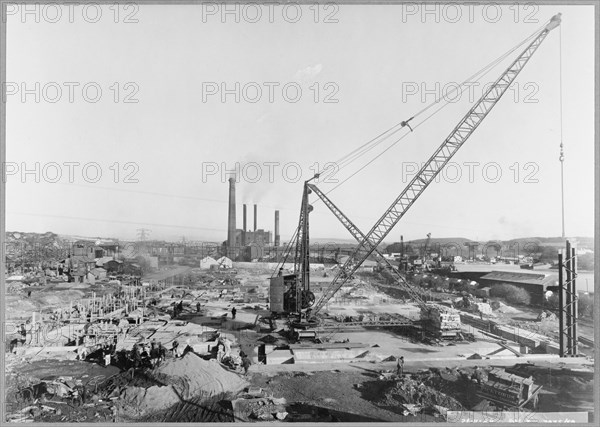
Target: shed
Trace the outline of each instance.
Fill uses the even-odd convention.
[[[213,265],[218,265],[217,261],[213,258],[209,256],[207,256],[200,261],[200,268],[203,269],[211,269],[209,268]]]
[[[215,261],[218,264],[219,268],[224,268],[228,269],[233,267],[233,263],[231,259],[225,256],[222,257]]]

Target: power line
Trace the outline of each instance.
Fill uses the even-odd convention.
[[[520,42],[470,76],[461,83],[453,88],[447,93],[441,95],[432,102],[416,113],[408,120],[399,122],[344,156],[334,163],[338,166],[337,173],[341,170],[360,158],[406,126],[407,122],[419,116],[443,100],[446,101],[444,105],[448,105],[453,95],[460,91],[461,94],[468,88],[467,83],[474,81],[479,81],[495,67],[506,58],[529,40],[536,36],[546,23]],[[381,153],[352,175],[351,177],[368,165],[375,159],[381,156],[384,153]],[[396,141],[392,146],[405,136],[406,134]],[[435,115],[431,114],[427,119]],[[384,152],[391,148],[389,146]],[[340,187],[341,183],[335,187]],[[323,169],[321,173],[326,172]],[[343,181],[347,181],[350,177]]]
[[[449,105],[451,100],[450,93],[454,94],[458,91],[462,94],[468,88],[467,83],[474,81],[479,81],[501,62],[520,47],[538,34],[540,30],[546,26],[546,23],[520,42],[491,62],[466,79],[448,93],[439,97],[431,103],[416,113],[410,120],[420,115],[443,100],[445,101],[440,107],[412,128],[413,131],[435,115],[442,109]],[[370,147],[355,155],[338,169],[338,171],[345,167],[365,154],[384,140],[404,127],[405,121],[395,125],[359,148],[369,145],[373,141],[388,133],[383,139]],[[395,141],[356,171],[325,193],[328,194],[338,188],[367,167],[389,150],[410,133],[407,132]],[[402,126],[390,133],[391,130],[400,125]],[[358,151],[354,149],[353,153]]]

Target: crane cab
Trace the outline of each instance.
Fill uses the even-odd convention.
[[[315,297],[313,293],[307,290],[303,290],[297,274],[290,274],[284,275],[282,274],[270,279],[270,283],[269,300],[271,313],[282,314],[300,313],[302,309],[308,309],[315,303]]]

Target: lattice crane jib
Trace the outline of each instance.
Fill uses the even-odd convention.
[[[551,30],[559,26],[561,21],[561,14],[557,14],[550,21],[524,50],[483,94],[460,121],[420,170],[372,228],[341,268],[312,310],[312,316],[316,315],[362,264],[367,259],[435,178],[442,169],[472,134],[497,103],[536,51]]]

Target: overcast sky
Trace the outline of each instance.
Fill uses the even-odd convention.
[[[337,9],[303,7],[300,17],[294,8],[262,6],[259,18],[256,9],[239,8],[224,16],[220,7],[141,5],[138,10],[105,7],[98,19],[95,10],[81,8],[41,11],[40,21],[13,8],[8,16],[7,45],[7,230],[125,238],[135,238],[137,228],[149,228],[153,238],[221,241],[226,239],[228,186],[222,167],[239,170],[237,189],[237,224],[241,229],[242,203],[259,204],[258,228],[273,229],[273,210],[280,209],[282,240],[289,238],[297,225],[303,180],[312,177],[314,165],[335,161],[402,120],[406,120],[434,101],[438,89],[450,89],[525,39],[557,13],[562,11],[562,27],[551,32],[507,93],[454,158],[445,179],[431,185],[390,234],[387,241],[422,238],[430,231],[433,237],[465,237],[478,240],[561,235],[559,146],[561,138],[559,90],[560,44],[562,38],[563,139],[565,144],[566,234],[572,236],[593,235],[594,112],[594,18],[592,6],[482,7],[440,8],[429,14],[403,6],[341,6]],[[408,182],[415,167],[426,161],[482,93],[482,84],[493,82],[523,47],[489,72],[477,85],[410,133],[406,128],[332,177],[341,182],[374,158],[400,136],[408,135],[328,196],[364,231],[368,231]],[[321,203],[316,203],[311,219],[311,235],[316,238],[349,238],[347,232]],[[22,168],[34,169],[39,161],[39,183],[35,173],[21,176]],[[411,122],[414,126],[435,110],[435,106]],[[319,182],[319,187],[328,192],[337,184]],[[66,162],[75,162],[72,184]],[[263,176],[255,178],[258,164]],[[94,182],[97,169],[103,174]]]

